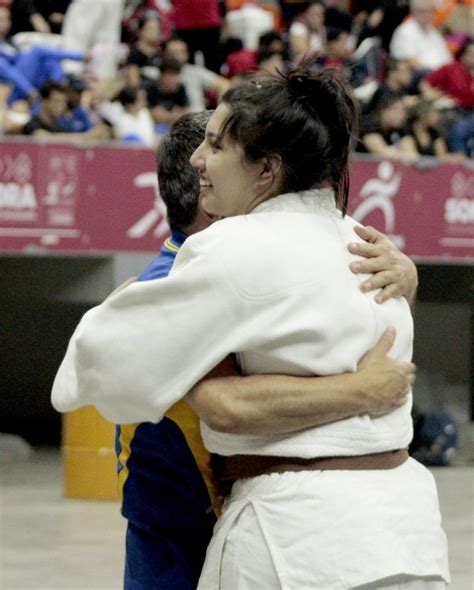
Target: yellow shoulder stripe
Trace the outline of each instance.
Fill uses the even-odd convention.
[[[134,424],[121,425],[120,430],[120,439],[121,451],[119,457],[119,463],[123,466],[118,475],[119,497],[122,502],[123,496],[123,489],[129,474],[127,462],[131,454],[131,442],[134,436],[136,428],[139,426],[139,422]]]
[[[179,252],[179,247],[175,246],[171,241],[170,239],[166,239],[164,243],[165,247],[174,252]]]

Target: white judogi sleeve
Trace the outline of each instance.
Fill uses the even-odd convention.
[[[244,343],[255,340],[254,334],[270,321],[271,308],[266,305],[269,299],[264,297],[256,301],[239,292],[233,285],[229,272],[218,256],[222,233],[210,228],[187,240],[177,258],[170,276],[159,280],[134,283],[85,314],[70,341],[66,354],[55,379],[52,392],[52,404],[60,412],[70,411],[92,403],[107,420],[122,424],[145,421],[158,422],[172,405],[185,396],[191,387],[231,352],[240,349]]]

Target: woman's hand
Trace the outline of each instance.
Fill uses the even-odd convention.
[[[390,239],[382,233],[372,227],[356,226],[354,229],[358,236],[365,240],[365,243],[352,243],[347,247],[351,253],[365,258],[366,259],[351,263],[350,268],[356,274],[372,273],[372,277],[361,284],[361,290],[367,292],[376,289],[383,289],[374,299],[380,304],[393,297],[404,296],[411,306],[414,303],[418,284],[418,275],[416,267],[412,260],[400,251]]]

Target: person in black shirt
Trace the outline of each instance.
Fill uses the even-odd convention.
[[[413,76],[410,66],[406,60],[397,60],[390,57],[385,64],[384,68],[385,72],[385,79],[379,86],[374,93],[369,102],[363,110],[363,112],[371,112],[375,110],[380,99],[385,95],[398,95],[402,100],[407,108],[411,108],[418,101],[417,97],[408,94],[408,90],[412,83]]]
[[[357,151],[409,162],[416,160],[419,156],[413,138],[407,125],[407,112],[402,100],[397,94],[385,94],[380,99],[374,112],[365,116],[362,122],[361,139],[357,147]]]
[[[188,104],[188,99],[181,78],[181,71],[182,65],[176,60],[172,58],[164,58],[160,66],[160,78],[156,83],[145,85],[148,101],[148,105],[156,124],[172,125],[180,116],[189,111]]]
[[[58,122],[58,118],[64,116],[67,110],[67,90],[63,85],[53,82],[48,82],[40,88],[41,106],[38,115],[33,117],[24,127],[22,132],[26,135],[40,135],[44,132],[53,133],[62,133],[66,131]]]
[[[138,35],[138,40],[132,48],[128,56],[126,66],[126,75],[129,86],[139,86],[142,80],[149,80],[156,81],[159,76],[159,68],[161,61],[161,50],[159,45],[161,38],[161,31],[159,13],[150,11],[145,13],[139,22]]]

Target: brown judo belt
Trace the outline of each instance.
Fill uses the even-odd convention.
[[[319,458],[309,458],[250,455],[235,455],[227,457],[218,456],[221,461],[219,473],[215,473],[219,481],[226,481],[252,477],[265,474],[301,471],[326,470],[382,470],[393,469],[403,464],[409,457],[407,449],[399,449],[386,452],[354,456],[339,456]]]

